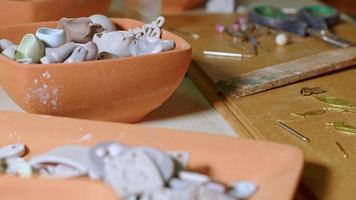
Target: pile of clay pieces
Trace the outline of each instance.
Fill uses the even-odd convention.
[[[43,63],[41,64],[62,63],[72,63],[85,61],[109,59],[151,54],[155,54],[165,51],[171,50],[175,48],[175,41],[171,40],[161,40],[162,32],[161,28],[165,22],[164,17],[159,17],[153,22],[134,29],[126,30],[118,30],[114,23],[107,16],[95,14],[89,17],[76,18],[72,19],[66,18],[61,19],[56,29],[44,27],[38,29],[35,34],[28,34],[23,37],[19,45],[14,45],[11,41],[4,39],[0,39],[0,49],[3,55],[20,63],[26,64]]]
[[[0,166],[2,166],[2,170],[8,174],[18,174],[22,177],[31,177],[33,171],[42,175],[42,176],[54,178],[71,178],[88,175],[93,180],[103,180],[107,185],[111,187],[119,199],[136,200],[229,200],[249,199],[257,190],[257,186],[253,182],[247,181],[234,182],[230,188],[224,185],[214,181],[207,175],[189,171],[188,172],[187,167],[190,155],[186,152],[164,152],[156,148],[144,147],[133,147],[117,142],[103,142],[92,147],[80,146],[62,146],[41,154],[33,156],[28,162],[21,157],[25,152],[25,146],[22,144],[11,145],[6,147],[0,148]]]

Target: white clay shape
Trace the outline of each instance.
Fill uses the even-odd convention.
[[[116,154],[115,156],[121,155],[127,151],[130,147],[126,145],[120,143],[114,142],[104,142],[96,145],[90,149],[88,157],[89,169],[89,174],[92,179],[99,179],[103,177],[104,173],[104,168],[106,158],[112,155],[109,154]],[[113,149],[113,145],[115,144],[114,148]]]
[[[200,187],[198,191],[198,200],[236,200],[235,198],[223,193],[214,191],[215,190],[211,190],[205,187]]]
[[[109,31],[107,32],[115,31],[117,30],[116,25],[115,27],[114,23],[110,20],[111,19],[103,15],[97,14],[93,15],[88,18],[90,19],[92,23],[101,25],[104,29],[104,31]]]
[[[159,172],[154,163],[146,154],[141,151],[130,150],[123,154],[123,155],[112,158],[105,164],[105,180],[114,190],[118,197],[124,198],[133,195],[137,195],[163,187],[164,183]]]
[[[63,62],[66,63],[72,63],[81,62],[85,60],[88,54],[88,52],[84,47],[80,46],[78,46],[72,53],[70,57],[69,57]]]
[[[9,157],[5,159],[6,169],[6,173],[10,175],[15,175],[17,173],[19,166],[20,162],[21,163],[26,161],[22,158],[18,157]]]
[[[32,175],[32,169],[31,165],[27,162],[22,162],[18,164],[17,174],[22,178],[30,178]]]
[[[37,30],[36,35],[47,47],[56,48],[66,43],[66,38],[65,31],[62,29],[55,29],[43,27]]]
[[[120,57],[127,57],[131,56],[129,49],[130,44],[135,40],[135,38],[133,34],[127,31],[116,31],[112,32],[108,32],[98,33],[94,35],[93,42],[97,45],[99,50],[99,54],[103,52],[111,53],[115,56]]]
[[[91,41],[83,45],[80,45],[88,52],[85,58],[86,61],[97,60],[99,54],[98,52],[98,48],[96,44],[93,42]]]
[[[144,147],[140,147],[142,148],[137,148],[138,151],[142,151],[143,152],[151,158],[159,169],[160,169],[161,174],[164,179],[164,180],[168,182],[171,177],[173,176],[175,167],[173,159],[171,158],[169,154],[166,153],[159,150],[159,149]]]
[[[64,60],[68,58],[68,56],[72,54],[75,48],[76,49],[78,45],[78,44],[71,42],[69,42],[57,48],[46,48],[45,51],[46,59],[47,57],[46,62],[51,63],[60,63],[64,61]]]
[[[35,156],[31,158],[30,163],[34,168],[42,168],[44,165],[49,164],[63,165],[68,166],[75,169],[81,173],[77,173],[81,175],[82,175],[87,173],[88,169],[88,165],[87,158],[89,153],[89,149],[88,147],[80,146],[61,146],[63,147],[56,148],[46,153],[41,154]]]
[[[16,45],[12,45],[14,46],[9,47],[2,51],[2,54],[8,58],[14,60],[15,58],[16,53],[18,46]]]
[[[237,182],[233,184],[232,185],[232,190],[228,193],[231,195],[239,199],[247,199],[251,197],[257,191],[257,187],[255,183],[254,182],[246,181],[239,181],[241,182]]]
[[[85,175],[87,174],[78,169],[74,168],[73,167],[61,164],[56,164],[58,165],[43,165],[39,168],[37,168],[41,175],[49,178],[62,179],[66,179],[78,177]]]
[[[144,32],[144,36],[146,37],[149,42],[155,42],[161,38],[161,34],[162,34],[160,27],[156,26],[158,25],[152,24],[145,24],[143,28]]]
[[[179,174],[179,178],[183,179],[182,180],[194,182],[203,184],[204,183],[209,182],[210,180],[209,176],[203,174],[192,172],[185,171],[181,171]]]
[[[15,145],[10,145],[0,148],[0,159],[2,159],[12,157],[19,157],[23,155],[25,153],[26,149],[24,144],[13,144]]]
[[[169,181],[169,185],[172,190],[184,190],[201,185],[202,185],[202,184],[194,182],[182,180],[183,179],[174,178]]]
[[[208,182],[204,184],[204,187],[210,190],[212,190],[216,192],[223,193],[225,193],[226,189],[225,186],[219,183],[213,182]]]
[[[42,57],[40,60],[41,64],[50,64],[50,62],[46,56]]]
[[[188,189],[178,191],[176,190],[171,190],[167,188],[164,188],[157,190],[152,191],[148,193],[146,193],[142,195],[140,200],[199,200],[197,199],[198,195],[198,192],[197,187],[193,187]]]
[[[175,42],[172,40],[163,40],[159,39],[153,42],[149,42],[148,37],[146,37],[145,36],[138,39],[130,45],[129,50],[131,55],[134,56],[142,55],[153,54],[162,53],[160,52],[171,50],[175,48]]]

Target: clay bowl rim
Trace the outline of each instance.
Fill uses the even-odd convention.
[[[0,0],[0,4],[2,3],[6,3],[21,4],[31,4],[39,2],[43,3],[44,2],[54,2],[58,0],[40,0],[42,1],[36,0]]]
[[[127,57],[118,58],[103,60],[97,60],[87,61],[72,63],[61,63],[43,64],[39,63],[31,64],[22,64],[8,58],[0,53],[0,63],[11,65],[20,68],[27,68],[25,69],[34,68],[50,68],[56,66],[60,67],[61,66],[72,66],[88,64],[108,63],[113,62],[123,62],[138,59],[142,59],[154,57],[158,57],[162,55],[181,53],[183,53],[187,51],[191,51],[192,47],[186,40],[179,36],[175,34],[164,29],[162,29],[164,35],[167,37],[174,40],[177,43],[181,43],[180,48],[175,47],[175,49],[155,54],[143,55]],[[21,24],[12,25],[4,26],[0,27],[0,34],[3,30],[10,29],[16,27],[21,27],[25,26],[42,28],[45,24],[49,25],[53,25],[59,21],[45,21],[43,22],[37,22]],[[119,24],[126,22],[137,24],[140,26],[144,24],[144,22],[138,20],[127,18],[110,18],[117,27],[124,26]],[[34,33],[27,33],[30,34],[36,34]],[[0,39],[6,39],[5,37]],[[46,1],[52,1],[48,0]]]

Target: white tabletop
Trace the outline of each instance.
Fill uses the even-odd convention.
[[[191,80],[190,78],[185,78],[181,85],[171,97],[160,107],[148,115],[143,122],[139,123],[141,125],[152,127],[176,129],[188,131],[204,132],[213,134],[217,134],[233,136],[237,135],[231,127],[227,123],[217,112],[211,105]],[[11,100],[4,91],[0,87],[0,110],[20,112],[25,112]]]

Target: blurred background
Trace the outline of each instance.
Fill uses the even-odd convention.
[[[313,0],[113,0],[110,9],[110,15],[115,16],[122,16],[140,19],[146,21],[150,21],[158,15],[163,14],[167,15],[185,12],[191,13],[202,12],[212,12],[227,13],[243,11],[246,8],[252,7],[258,4],[265,4],[272,5],[286,9],[291,8],[291,9],[303,7],[303,6],[313,4],[328,4],[338,9],[342,12],[356,18],[356,0],[325,0],[321,1]]]

